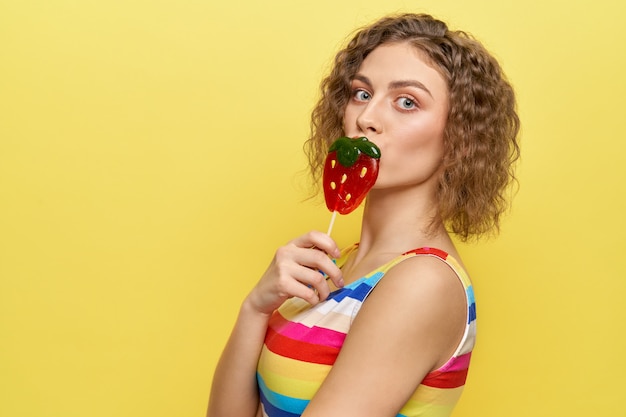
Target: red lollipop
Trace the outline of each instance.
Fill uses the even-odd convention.
[[[331,144],[325,163],[323,177],[323,188],[327,207],[333,214],[328,232],[329,235],[337,212],[341,214],[348,214],[357,208],[375,183],[377,178],[380,153],[380,149],[373,143],[364,137],[352,139],[347,137],[341,137]]]

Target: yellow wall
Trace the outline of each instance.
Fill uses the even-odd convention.
[[[626,90],[625,3],[619,0],[581,1],[532,0],[523,2],[439,0],[416,2],[393,0],[242,1],[146,0],[0,0],[0,416],[201,416],[204,412],[213,369],[242,298],[269,261],[275,247],[307,229],[326,229],[329,217],[323,204],[306,202],[301,147],[319,80],[333,53],[352,29],[386,12],[401,10],[429,11],[476,35],[498,56],[517,89],[523,126],[523,159],[519,171],[521,187],[499,239],[460,247],[477,287],[480,335],[468,387],[455,416],[615,416],[626,412],[623,376],[626,370],[626,270],[623,253],[626,248],[626,126],[624,119]],[[342,245],[357,239],[358,213],[336,222],[334,235]]]

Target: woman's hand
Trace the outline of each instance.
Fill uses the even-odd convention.
[[[247,303],[257,312],[269,315],[287,299],[293,297],[298,297],[314,305],[326,299],[330,292],[330,288],[322,272],[326,274],[337,287],[343,287],[342,275],[340,270],[328,256],[337,257],[341,254],[336,244],[327,234],[316,231],[312,231],[291,241],[277,250],[273,259],[268,268],[246,299]]]
[[[328,256],[338,257],[340,254],[336,244],[327,234],[313,231],[297,238],[278,249],[270,265],[257,284],[246,298],[241,307],[237,321],[216,368],[207,414],[208,417],[241,416],[258,416],[259,402],[259,394],[257,382],[254,378],[271,314],[286,300],[291,297],[299,297],[313,304],[326,299],[330,291],[329,285],[323,273],[327,274],[337,287],[343,287],[342,273]]]

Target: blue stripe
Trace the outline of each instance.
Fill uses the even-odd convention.
[[[476,307],[475,303],[474,303],[470,305],[468,309],[468,323],[469,325],[472,321],[476,320]]]
[[[257,372],[257,380],[259,381],[260,391],[260,399],[263,405],[266,414],[271,417],[300,417],[306,407],[310,401],[306,400],[299,400],[293,399],[289,397],[285,397],[271,392],[262,381],[260,376]],[[275,406],[269,401],[265,394],[266,390],[272,395],[279,397],[285,398],[289,400],[306,403],[301,410],[291,410],[293,411],[297,411],[297,413],[286,411]],[[407,417],[404,415],[398,413],[396,417]]]
[[[330,298],[339,303],[346,298],[350,298],[354,299],[358,301],[363,301],[363,300],[371,290],[372,286],[365,282],[362,282],[356,287],[352,289],[348,288],[344,288],[333,293],[329,298]]]
[[[266,400],[261,392],[261,401],[266,414],[271,417],[300,417],[302,414],[296,414],[285,411],[275,407],[268,402]]]
[[[469,325],[472,321],[476,320],[476,308],[474,290],[473,292],[473,288],[471,285],[466,288],[466,294],[468,306],[468,323]]]
[[[371,292],[372,288],[371,286],[366,283],[361,283],[360,285],[355,288],[347,295],[348,297],[358,301],[363,301],[367,295]]]
[[[372,287],[373,287],[381,280],[385,273],[381,271],[378,272],[370,276],[365,279],[365,282]]]
[[[346,291],[345,293],[339,294],[338,293],[339,297],[333,297],[334,301],[340,302],[343,298],[348,297],[358,301],[363,301],[372,290],[372,289],[380,280],[384,276],[384,272],[380,271],[364,279],[355,281],[344,288]],[[354,288],[350,288],[352,284],[356,286]]]
[[[328,298],[329,300],[331,299],[336,301],[339,302],[345,298],[348,297],[351,292],[351,290],[347,288],[343,288],[335,291],[330,294]]]
[[[257,380],[259,388],[267,414],[273,417],[276,416],[287,416],[296,415],[298,416],[303,413],[305,408],[309,404],[309,400],[294,398],[282,395],[270,390],[264,382],[261,375],[257,372]],[[268,406],[275,410],[271,413],[268,411]]]
[[[475,302],[475,298],[473,288],[471,285],[467,287],[466,292],[466,296],[468,300],[468,304],[474,304]]]

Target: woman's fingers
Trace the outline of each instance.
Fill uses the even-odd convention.
[[[250,294],[249,299],[255,309],[264,314],[269,314],[287,299],[291,297],[301,298],[314,305],[328,297],[330,290],[325,274],[332,280],[337,287],[343,287],[341,271],[328,256],[338,256],[339,251],[335,242],[326,234],[319,232],[309,232],[278,248],[270,265]]]
[[[279,288],[290,296],[297,296],[308,301],[313,298],[310,292],[317,292],[317,298],[324,300],[330,291],[326,278],[321,271],[329,270],[333,274],[341,273],[334,263],[328,257],[325,253],[319,250],[311,248],[302,248],[291,245],[287,245],[277,250],[275,258],[275,265]]]
[[[299,267],[297,271],[294,272],[293,279],[286,283],[285,287],[289,295],[303,299],[309,303],[314,305],[327,298],[330,291],[329,287],[321,273],[311,269],[303,267]]]
[[[292,245],[306,250],[301,252],[302,256],[298,261],[301,265],[316,269],[324,273],[332,280],[336,287],[340,288],[344,285],[341,271],[329,257],[330,256],[335,258],[340,256],[340,252],[338,247],[332,238],[323,232],[313,231],[294,239],[291,243]]]
[[[338,257],[340,254],[340,250],[332,238],[327,234],[317,231],[311,231],[289,242],[296,246],[304,248],[309,248],[314,247],[324,252],[332,257]]]

